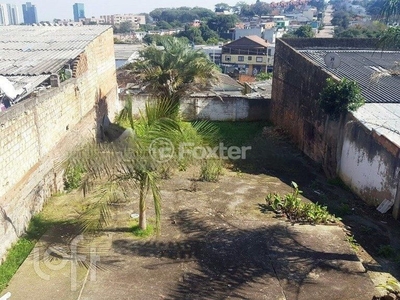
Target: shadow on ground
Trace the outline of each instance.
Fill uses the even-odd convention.
[[[303,196],[313,202],[328,206],[330,212],[340,217],[348,230],[348,234],[354,242],[358,243],[367,253],[362,253],[361,258],[366,268],[372,271],[390,273],[400,281],[400,222],[393,219],[390,211],[385,214],[379,213],[375,207],[368,205],[353,193],[339,180],[328,180],[321,167],[306,156],[296,147],[282,131],[267,124],[259,123],[257,129],[245,142],[246,146],[251,145],[252,149],[246,159],[233,162],[233,168],[247,174],[263,174],[276,177],[288,185],[293,181],[297,183],[303,192]],[[239,132],[241,124],[236,124],[237,128],[232,132]],[[232,141],[236,141],[232,134],[227,137]],[[386,254],[384,250],[390,250],[391,255],[381,255]]]
[[[295,231],[288,230],[285,224],[281,222],[277,224],[250,230],[241,230],[240,228],[209,225],[204,217],[200,219],[193,211],[181,210],[173,216],[179,229],[187,238],[178,242],[167,242],[157,241],[141,242],[122,239],[114,241],[113,246],[115,252],[124,255],[148,257],[169,258],[173,264],[193,260],[197,262],[197,268],[183,275],[182,279],[176,287],[172,287],[167,299],[223,299],[227,298],[258,299],[262,294],[263,299],[351,299],[353,294],[358,295],[356,299],[369,299],[367,295],[371,295],[371,286],[364,286],[369,282],[362,268],[358,269],[353,266],[360,264],[358,258],[350,251],[339,250],[334,247],[330,250],[326,249],[312,249],[301,244]],[[325,284],[324,279],[335,281],[336,296],[332,298],[332,284]],[[145,268],[158,269],[162,264],[145,265]]]

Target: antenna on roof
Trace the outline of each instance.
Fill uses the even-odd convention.
[[[335,69],[336,69],[340,66],[341,62],[341,59],[339,55],[335,53],[327,53],[324,58],[324,60],[328,68]]]

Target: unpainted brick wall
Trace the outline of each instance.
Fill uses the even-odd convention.
[[[96,138],[100,124],[105,114],[112,120],[118,110],[117,87],[112,30],[110,29],[99,36],[86,47],[84,54],[87,59],[87,71],[83,73],[82,68],[78,68],[81,72],[77,78],[70,79],[62,83],[60,87],[51,89],[27,100],[21,102],[0,114],[0,192],[0,259],[4,258],[6,251],[17,238],[23,233],[26,226],[33,215],[41,210],[44,202],[50,195],[63,189],[63,169],[62,164],[69,152],[73,150],[87,138]]]

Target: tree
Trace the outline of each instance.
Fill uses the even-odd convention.
[[[345,29],[347,29],[349,25],[350,21],[350,19],[349,15],[346,11],[342,10],[338,10],[340,11],[336,11],[333,15],[333,17],[331,21],[332,25],[337,26],[339,26]]]
[[[230,9],[230,5],[225,3],[219,3],[215,4],[215,12],[220,12],[229,11]]]
[[[127,188],[134,187],[139,188],[139,228],[143,230],[147,229],[146,204],[147,193],[151,192],[154,204],[156,220],[156,230],[160,233],[161,197],[158,184],[160,161],[157,161],[153,155],[151,146],[153,141],[160,137],[174,141],[175,138],[180,136],[180,126],[178,122],[166,116],[170,108],[164,103],[147,104],[144,113],[139,120],[134,120],[132,114],[132,101],[128,100],[126,105],[119,117],[119,121],[127,121],[134,134],[126,139],[115,143],[89,145],[77,152],[70,160],[70,165],[82,166],[85,170],[83,181],[84,191],[87,191],[86,187],[93,186],[98,187],[96,191],[96,201],[85,210],[79,219],[83,231],[99,230],[111,220],[110,205],[122,198],[128,197]],[[101,184],[104,180],[107,184]]]
[[[185,31],[182,31],[177,34],[176,37],[186,37],[191,43],[198,44],[204,44],[204,41],[202,37],[202,33],[200,29],[201,28],[190,26],[185,29]]]
[[[253,10],[254,14],[260,16],[264,15],[268,15],[271,13],[272,9],[271,9],[269,4],[265,2],[259,1],[257,1],[252,7],[252,12]]]
[[[382,7],[381,14],[384,19],[387,22],[391,22],[389,21],[395,22],[399,21],[400,15],[400,0],[385,0]]]
[[[378,47],[382,49],[392,49],[390,48],[399,49],[400,47],[400,29],[399,25],[394,27],[389,27],[382,35],[378,43]],[[389,21],[399,21],[400,17],[400,0],[385,0],[385,2],[381,12],[381,15],[386,22],[389,23]]]
[[[132,22],[128,21],[124,21],[126,22],[121,22],[117,28],[116,26],[116,32],[121,33],[128,33],[132,31],[133,30],[133,26]]]
[[[219,33],[223,33],[228,32],[229,29],[234,28],[236,24],[239,20],[237,16],[235,15],[219,15],[210,19],[207,23],[208,27],[213,30]]]
[[[162,50],[152,45],[140,52],[140,57],[132,66],[132,73],[137,75],[137,80],[143,84],[146,89],[159,99],[172,102],[176,108],[179,106],[179,98],[189,91],[197,90],[198,88],[203,87],[217,79],[218,68],[208,58],[205,53],[199,50],[193,50],[188,44],[177,38],[168,38],[161,40]]]
[[[304,25],[302,26],[301,26],[296,30],[295,31],[284,35],[283,37],[286,38],[311,38],[315,35],[311,26],[309,25]]]

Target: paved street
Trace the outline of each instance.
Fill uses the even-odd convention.
[[[323,21],[324,28],[317,33],[316,36],[318,38],[333,38],[334,32],[334,26],[332,26],[331,21],[332,19],[333,9],[331,5],[329,5],[326,10],[325,13],[325,15]]]

